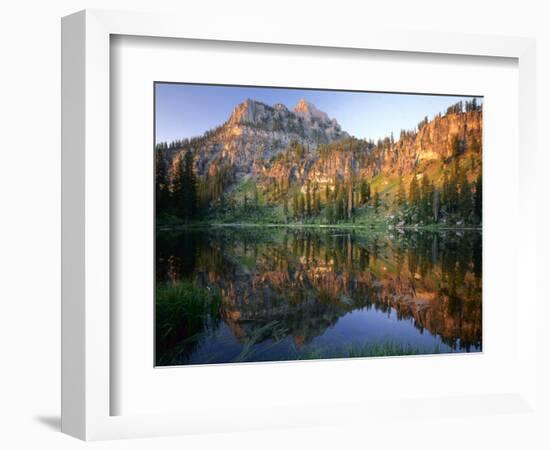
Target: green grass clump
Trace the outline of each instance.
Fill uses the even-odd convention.
[[[391,341],[385,341],[383,342],[369,342],[357,345],[352,345],[348,350],[337,352],[324,351],[321,349],[313,349],[300,355],[298,359],[315,359],[338,358],[357,358],[376,357],[401,356],[427,354],[440,354],[439,346],[435,346],[432,351],[424,351],[414,346],[407,344],[402,344]]]
[[[178,281],[158,284],[156,290],[156,315],[157,337],[163,341],[182,331],[184,335],[189,336],[202,331],[206,320],[210,317],[214,318],[219,316],[222,302],[220,294],[195,285],[189,281]]]
[[[349,350],[348,357],[373,357],[396,356],[400,356],[424,354],[427,353],[409,344],[405,345],[389,341],[385,342],[375,343],[368,343],[358,346],[352,346]],[[438,353],[440,352],[437,346],[431,353]]]

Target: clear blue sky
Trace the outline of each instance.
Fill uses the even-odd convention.
[[[375,93],[271,88],[159,83],[155,85],[156,91],[156,141],[160,142],[197,136],[223,123],[227,120],[235,106],[249,98],[268,104],[283,103],[291,110],[302,97],[330,116],[337,119],[343,129],[353,136],[375,140],[389,135],[392,131],[397,139],[401,129],[413,129],[427,115],[430,119],[439,112],[445,112],[446,108],[460,100],[470,100],[472,97]]]

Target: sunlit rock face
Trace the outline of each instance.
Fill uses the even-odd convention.
[[[194,153],[195,169],[199,177],[214,174],[224,168],[232,174],[234,182],[238,183],[244,177],[253,177],[260,188],[276,185],[285,187],[297,182],[304,190],[306,185],[312,185],[319,189],[335,188],[336,183],[351,179],[358,180],[364,179],[369,180],[381,174],[388,179],[410,176],[449,159],[453,152],[453,139],[459,139],[461,157],[476,159],[476,169],[471,171],[473,177],[481,168],[481,151],[473,154],[470,150],[475,142],[482,143],[482,110],[440,115],[420,125],[418,129],[402,132],[400,136],[377,143],[352,137],[344,131],[336,120],[305,99],[300,100],[291,111],[281,103],[271,106],[249,98],[235,107],[227,121],[218,127],[193,140],[185,149],[171,151],[169,167],[175,167],[185,150],[191,149]],[[432,179],[437,185],[442,183],[440,172],[437,179]],[[292,146],[297,143],[301,146],[298,153]]]
[[[452,153],[452,138],[457,137],[460,142],[461,150],[464,151],[471,146],[474,138],[481,144],[482,136],[482,111],[473,111],[459,114],[449,114],[437,117],[425,125],[413,136],[406,136],[395,143],[382,157],[380,167],[383,172],[389,174],[399,172],[407,173],[413,171],[418,164],[423,161],[441,160],[450,157]]]
[[[301,143],[309,149],[315,149],[318,145],[330,143],[347,136],[335,119],[330,119],[326,113],[320,111],[313,105],[302,99],[291,112],[284,104],[267,105],[249,98],[235,108],[226,122],[199,142],[194,149],[197,171],[200,176],[215,170],[216,165],[227,164],[239,175],[260,173],[270,161],[294,141]]]
[[[340,126],[336,120],[337,119],[330,119],[328,115],[324,112],[319,110],[316,106],[302,98],[297,104],[293,110],[296,115],[301,118],[308,126],[310,128],[314,130],[323,130],[324,134],[328,136],[330,141],[334,140],[342,136]]]
[[[422,127],[419,131],[404,134],[394,142],[382,147],[375,146],[369,147],[363,140],[345,139],[335,143],[325,152],[308,150],[302,158],[293,157],[281,159],[265,166],[264,174],[266,178],[315,183],[320,186],[328,185],[333,188],[336,180],[348,180],[351,172],[359,179],[370,179],[379,174],[389,177],[409,175],[433,162],[440,162],[452,155],[452,138],[456,135],[464,152],[471,147],[474,139],[480,144],[482,140],[482,111],[474,111],[460,114],[450,114],[435,118]]]

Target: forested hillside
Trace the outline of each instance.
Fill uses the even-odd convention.
[[[185,223],[189,224],[210,222],[235,223],[356,224],[403,227],[418,226],[479,227],[482,219],[482,107],[475,98],[470,101],[458,103],[432,118],[423,117],[414,130],[402,130],[397,137],[392,135],[377,141],[356,138],[343,131],[337,121],[302,99],[291,112],[282,104],[271,106],[251,100],[238,105],[225,123],[197,138],[158,144],[155,148],[157,220],[158,225]]]

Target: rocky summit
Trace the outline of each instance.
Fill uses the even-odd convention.
[[[214,172],[218,165],[230,165],[238,176],[249,174],[258,174],[260,169],[293,142],[298,142],[313,150],[321,144],[328,144],[348,136],[335,119],[330,119],[327,114],[319,110],[313,104],[301,99],[292,112],[283,104],[268,105],[258,101],[249,99],[235,107],[226,123],[206,134],[204,138],[195,140],[194,150],[197,173],[201,175]],[[174,156],[177,160],[178,152]]]

